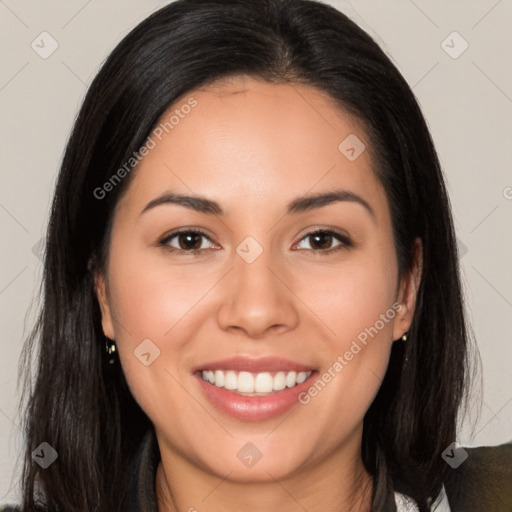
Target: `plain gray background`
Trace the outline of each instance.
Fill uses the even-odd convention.
[[[483,365],[482,413],[473,429],[465,422],[457,440],[464,445],[500,444],[512,439],[512,274],[511,270],[512,252],[512,64],[512,0],[399,0],[387,1],[354,0],[327,2],[346,13],[377,40],[396,64],[416,94],[427,119],[447,178],[462,255],[461,261],[469,315],[480,349]],[[109,52],[132,27],[167,2],[152,0],[80,0],[54,1],[31,0],[0,0],[0,32],[2,39],[2,65],[0,71],[0,94],[2,155],[0,198],[1,261],[0,270],[0,326],[1,344],[0,371],[0,503],[19,501],[17,486],[22,437],[17,410],[17,366],[22,343],[33,321],[41,272],[40,242],[45,230],[53,187],[67,138],[88,84]],[[39,54],[50,51],[52,43],[59,47],[45,59]]]

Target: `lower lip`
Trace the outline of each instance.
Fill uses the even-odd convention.
[[[200,386],[204,393],[211,403],[225,413],[238,419],[250,421],[260,421],[281,415],[291,409],[294,405],[299,404],[298,398],[299,394],[306,391],[311,384],[312,380],[318,372],[313,371],[309,377],[302,383],[297,385],[292,388],[286,388],[266,396],[243,396],[231,391],[216,386],[207,382],[198,374],[195,374]]]

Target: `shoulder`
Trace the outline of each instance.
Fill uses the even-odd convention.
[[[467,457],[458,467],[451,469],[450,475],[445,483],[445,487],[452,512],[466,511],[479,512],[507,512],[512,510],[512,442],[496,446],[488,446],[463,449],[467,452]]]

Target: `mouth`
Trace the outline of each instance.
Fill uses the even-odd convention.
[[[216,370],[201,370],[200,375],[203,380],[217,387],[226,389],[242,396],[267,396],[283,390],[287,388],[293,388],[307,380],[313,371],[285,371],[252,373],[245,371],[238,372],[231,370],[226,371],[218,369]]]
[[[193,373],[204,395],[208,400],[218,411],[241,420],[252,421],[260,421],[281,415],[300,403],[298,398],[312,383],[319,371],[311,367],[283,359],[275,358],[254,359],[238,357],[226,360],[208,363],[194,369]]]

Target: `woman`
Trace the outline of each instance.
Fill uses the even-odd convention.
[[[505,483],[510,474],[509,447],[472,451],[455,448],[456,420],[468,385],[469,343],[464,315],[453,226],[444,181],[428,129],[413,94],[398,71],[370,37],[334,8],[308,0],[181,0],[164,7],[137,26],[113,51],[90,87],[68,143],[56,189],[47,238],[43,312],[26,348],[26,366],[38,349],[35,385],[27,377],[26,446],[22,510],[74,511],[361,510],[508,510]],[[482,474],[489,479],[491,498],[474,491]]]

